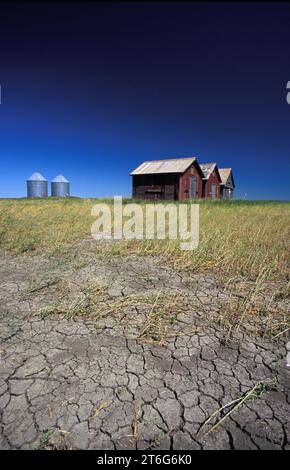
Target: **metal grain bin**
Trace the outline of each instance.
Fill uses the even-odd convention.
[[[28,178],[27,183],[27,197],[30,198],[42,198],[47,197],[48,193],[48,185],[47,181],[41,174],[36,172]]]
[[[69,197],[70,195],[70,185],[68,180],[62,175],[59,175],[53,179],[51,183],[51,195],[54,197]]]

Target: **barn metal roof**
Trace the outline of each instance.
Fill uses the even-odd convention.
[[[189,158],[181,158],[161,160],[149,161],[145,161],[134,170],[129,175],[153,174],[168,173],[184,173],[187,169],[196,159],[194,156]]]
[[[69,181],[62,175],[60,174],[56,176],[52,181],[53,182],[60,182],[69,183]]]
[[[36,172],[32,174],[28,179],[28,181],[48,181],[38,172]]]
[[[211,174],[214,170],[216,166],[216,163],[207,163],[205,164],[200,164],[200,167],[204,175],[204,178],[207,179],[208,179]]]
[[[231,176],[231,181],[234,188],[235,186],[235,184],[233,176],[232,169],[230,168],[225,168],[223,169],[219,169],[219,171],[221,179],[221,184],[226,184],[228,178]]]
[[[228,181],[227,180],[231,173],[232,169],[230,168],[222,168],[224,169],[219,169],[220,176],[222,181],[222,184],[224,184]]]

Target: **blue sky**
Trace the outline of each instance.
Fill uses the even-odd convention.
[[[131,195],[130,172],[144,160],[196,155],[200,163],[215,161],[221,167],[232,167],[237,188],[236,196],[252,199],[290,199],[290,106],[286,101],[286,85],[290,78],[290,5],[286,3],[157,3],[74,3],[18,4],[0,3],[0,79],[2,94],[0,109],[0,148],[1,172],[0,197],[23,197],[26,193],[26,178],[38,170],[49,180],[62,172],[71,182],[71,194],[83,197]]]

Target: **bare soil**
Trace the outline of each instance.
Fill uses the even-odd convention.
[[[1,449],[220,449],[290,449],[290,372],[286,367],[286,344],[288,336],[283,334],[270,338],[239,329],[234,336],[228,335],[227,327],[217,320],[228,306],[232,295],[229,286],[224,284],[217,274],[179,273],[163,265],[157,257],[119,256],[101,261],[95,258],[88,244],[80,255],[76,249],[74,256],[50,259],[33,254],[15,255],[2,252],[0,260],[0,288],[1,294],[0,317],[0,443]],[[240,296],[246,295],[251,286],[242,279],[234,279]],[[289,299],[277,299],[276,309],[289,310]],[[230,414],[212,431],[213,426],[231,409]],[[207,422],[211,415],[224,405],[229,405]]]

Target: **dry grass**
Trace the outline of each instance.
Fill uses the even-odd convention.
[[[290,244],[290,203],[275,202],[201,201],[200,206],[200,245],[195,251],[180,251],[178,242],[168,240],[120,241],[122,242],[95,243],[95,254],[103,257],[121,254],[157,254],[178,269],[219,270],[228,274],[240,274],[255,279],[261,271],[270,270],[272,276],[289,276]],[[94,203],[105,200],[83,199],[70,199],[24,200],[0,200],[0,248],[16,252],[37,251],[50,256],[72,251],[72,245],[84,239],[89,239],[92,222],[91,209]],[[110,205],[113,200],[106,200]]]
[[[277,338],[277,337],[287,333],[290,328],[290,319],[289,308],[283,308],[277,309],[277,306],[265,299],[256,303],[251,296],[243,300],[236,298],[229,303],[219,317],[218,322],[220,324],[226,329],[227,332],[225,340],[229,340],[234,337],[242,328],[249,333],[252,333],[257,336]]]
[[[225,305],[218,313],[214,312],[209,316],[209,323],[213,320],[224,328],[227,332],[225,339],[230,341],[242,329],[259,336],[277,337],[288,332],[290,328],[290,313],[289,302],[287,301],[288,291],[288,286],[281,288],[269,283],[269,279],[271,279],[271,272],[265,270],[260,273],[255,281],[250,284],[249,291],[245,294],[241,295],[239,284],[231,283],[234,285],[225,286],[225,290],[228,294],[229,298]]]
[[[24,290],[19,293],[19,298],[20,300],[24,300],[30,298],[32,295],[44,290],[45,289],[53,287],[51,286],[56,286],[61,283],[61,278],[60,276],[56,276],[52,277],[51,275],[48,275],[44,277],[39,277],[41,276],[34,275],[29,281],[28,287]]]
[[[178,315],[190,310],[188,297],[184,293],[178,292],[169,292],[164,290],[158,292],[156,296],[152,296],[152,294],[146,295],[147,305],[150,309],[145,318],[139,325],[139,330],[138,341],[152,344],[163,345],[166,339],[182,335],[187,335],[195,333],[200,329],[196,327],[193,327],[187,330],[180,331],[174,327],[178,321]]]
[[[105,309],[106,304],[105,301],[107,289],[101,282],[96,281],[93,283],[79,287],[74,285],[73,281],[67,282],[65,281],[60,284],[59,289],[61,298],[64,299],[63,302],[56,301],[54,305],[48,306],[41,310],[39,314],[43,318],[52,314],[59,314],[64,316],[69,319],[77,316],[80,317],[84,317],[93,319],[97,319],[106,316],[109,312],[109,308]],[[76,287],[79,290],[75,290]]]
[[[138,255],[156,255],[163,262],[178,270],[189,270],[195,272],[209,272],[217,274],[223,288],[230,279],[243,278],[251,283],[251,290],[242,298],[234,285],[230,300],[217,319],[228,331],[228,337],[233,336],[241,327],[246,325],[256,333],[277,336],[288,332],[290,325],[289,313],[290,275],[290,202],[200,201],[200,243],[195,251],[180,251],[179,241],[165,240],[94,241],[87,247],[82,241],[90,239],[91,226],[94,220],[91,214],[92,206],[98,202],[106,202],[111,205],[113,200],[79,199],[20,200],[0,200],[0,249],[16,253],[33,252],[62,260],[66,259],[81,262],[83,253],[87,262],[94,262],[115,256]],[[97,283],[86,287],[70,302],[62,302],[54,308],[50,307],[41,314],[60,313],[72,318],[76,315],[90,317],[95,319],[104,317],[112,313],[121,315],[125,308],[134,308],[138,305],[144,306],[147,311],[147,318],[140,327],[140,341],[163,340],[168,333],[167,326],[177,307],[182,301],[171,296],[166,305],[166,296],[150,299],[139,295],[113,300],[108,298],[105,287]],[[50,286],[52,281],[58,284],[57,288],[63,289],[63,299],[71,297],[67,293],[72,289],[58,280],[35,279],[23,295],[29,295]]]
[[[64,301],[55,301],[54,305],[47,306],[37,313],[43,318],[52,315],[57,314],[69,319],[82,317],[90,320],[97,321],[111,315],[121,324],[125,324],[125,331],[128,318],[131,313],[135,320],[136,326],[136,333],[132,336],[126,334],[127,339],[136,339],[141,342],[162,345],[166,338],[193,333],[199,330],[193,326],[189,331],[184,331],[180,332],[176,326],[179,314],[189,311],[189,302],[188,297],[185,293],[169,291],[165,289],[136,294],[132,294],[114,299],[109,296],[107,292],[107,287],[98,281],[81,286],[76,293],[74,283],[59,283],[60,296]],[[132,327],[132,321],[128,322]]]
[[[132,441],[136,449],[139,437],[139,430],[140,422],[142,415],[142,413],[141,404],[134,400],[133,405],[133,412],[132,431]]]
[[[224,421],[234,413],[246,402],[253,399],[259,398],[266,393],[268,393],[272,390],[278,390],[277,380],[274,376],[274,378],[268,378],[260,381],[254,384],[252,388],[242,395],[236,399],[228,403],[221,407],[212,414],[203,424],[200,428],[198,432],[199,433],[214,419],[212,418],[217,418],[217,420],[213,426],[205,433],[205,437],[217,429]]]

